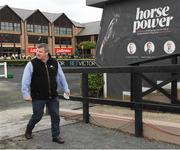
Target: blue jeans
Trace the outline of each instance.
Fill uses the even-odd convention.
[[[53,98],[55,99],[47,100],[41,100],[33,99],[32,101],[33,115],[31,117],[27,126],[27,130],[28,130],[32,131],[35,126],[41,119],[43,115],[44,111],[45,104],[47,106],[51,119],[51,125],[52,137],[55,138],[59,136],[60,132],[59,126],[60,122],[59,109],[59,102],[58,98]]]

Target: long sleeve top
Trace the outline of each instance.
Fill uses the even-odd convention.
[[[28,62],[24,70],[22,80],[22,85],[21,90],[23,98],[30,96],[30,87],[32,76],[33,70],[33,66],[31,62]],[[58,70],[56,78],[58,89],[62,89],[64,92],[68,92],[69,90],[67,82],[65,76],[59,63],[58,64]]]

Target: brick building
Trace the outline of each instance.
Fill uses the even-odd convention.
[[[31,10],[15,8],[10,7],[7,5],[3,6],[0,6],[0,56],[5,56],[9,57],[14,54],[15,55],[22,55],[29,56],[27,55],[33,56],[36,49],[37,44],[42,42],[48,44],[51,49],[53,55],[59,55],[64,54],[73,55],[78,44],[82,41],[93,41],[97,42],[99,31],[100,24],[99,26],[100,21],[81,24],[68,18],[65,13],[54,13],[42,12],[39,10]],[[95,55],[95,50],[88,51],[79,49],[81,54],[83,50],[84,52],[93,56]]]

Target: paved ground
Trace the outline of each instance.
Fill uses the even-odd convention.
[[[51,142],[50,131],[49,129],[38,132],[33,133],[34,136],[32,140],[26,140],[24,137],[20,136],[13,138],[8,140],[0,141],[0,148],[5,148],[9,149],[13,148],[18,149],[68,149],[176,149],[180,148],[180,146],[154,141],[149,141],[145,139],[141,138],[137,138],[128,134],[125,134],[117,131],[95,126],[89,124],[79,123],[75,123],[73,124],[69,124],[61,127],[61,132],[65,140],[65,144],[62,145]]]
[[[180,150],[180,146],[161,142],[153,141],[149,141],[145,139],[141,138],[137,138],[128,134],[121,133],[121,132],[91,125],[82,123],[75,123],[71,121],[67,121],[62,118],[61,121],[61,128],[62,134],[66,141],[66,144],[61,145],[51,142],[50,121],[49,116],[44,116],[40,123],[37,126],[34,131],[34,138],[31,140],[26,140],[23,135],[26,124],[32,112],[31,108],[31,104],[23,101],[20,92],[20,88],[21,84],[20,82],[23,68],[11,68],[8,70],[14,74],[14,79],[1,79],[0,86],[0,148],[4,148],[27,149],[25,148],[34,149],[42,148],[45,149],[57,149],[61,148],[70,149],[74,148],[78,149],[97,148],[107,149],[119,148],[117,149],[128,148],[137,149],[144,148],[168,149],[179,148]],[[70,81],[71,90],[74,95],[79,95],[80,75],[76,74],[70,75],[67,74],[67,79],[69,83]],[[61,100],[61,107],[65,108],[76,109],[81,107],[81,103]],[[95,111],[99,110],[99,107],[96,107]],[[102,110],[108,110],[106,108]]]
[[[8,139],[11,138],[21,135],[23,135],[27,124],[30,118],[32,113],[32,108],[30,103],[29,105],[25,105],[22,107],[11,108],[6,110],[0,111],[0,140]],[[51,126],[50,122],[51,122],[50,118],[48,115],[44,114],[43,119],[39,122],[34,130],[35,131],[43,130],[45,129],[49,129]],[[61,126],[64,125],[75,122],[76,121],[65,121],[62,117],[61,120]]]
[[[6,110],[7,108],[16,107],[20,107],[27,104],[25,102],[22,98],[20,90],[21,88],[21,80],[24,67],[8,67],[8,72],[13,74],[14,77],[11,79],[6,79],[0,78],[0,111],[2,110]],[[71,94],[76,95],[80,95],[80,78],[81,78],[80,74],[66,74],[67,82],[69,83],[69,87],[71,90]],[[69,104],[68,102],[68,107],[73,109],[81,107],[81,103],[75,102],[70,102]],[[66,108],[67,108],[67,103],[63,103],[62,106]],[[62,91],[59,92],[62,94]]]

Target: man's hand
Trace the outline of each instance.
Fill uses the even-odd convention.
[[[26,96],[28,97],[24,97],[25,100],[31,102],[32,102],[32,97],[30,96]]]
[[[63,95],[65,99],[69,99],[70,94],[70,90],[68,89],[65,93],[64,91],[64,95]]]
[[[70,96],[70,90],[69,89],[65,92],[67,96]]]

